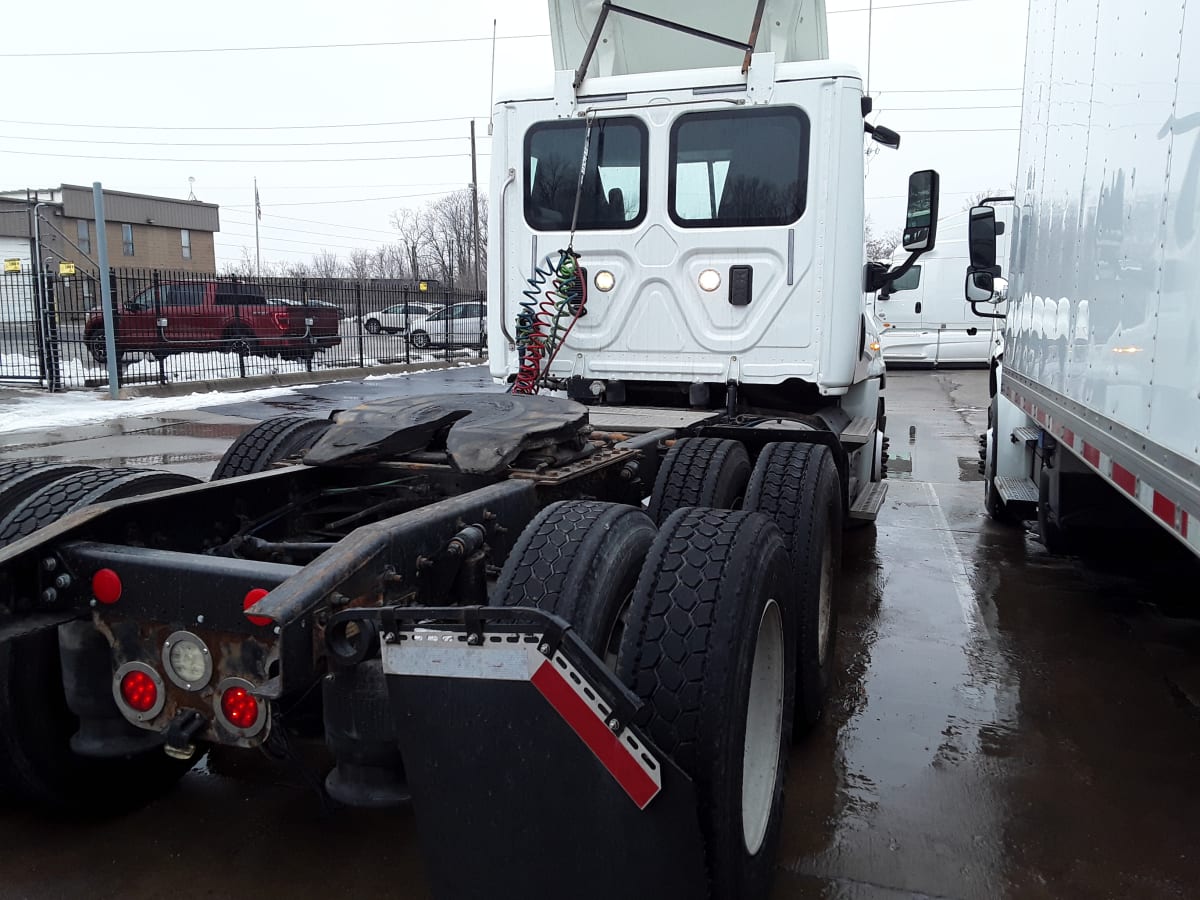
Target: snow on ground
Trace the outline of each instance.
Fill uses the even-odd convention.
[[[100,393],[79,391],[51,394],[41,391],[25,392],[0,406],[0,433],[7,433],[95,423],[117,418],[149,415],[178,410],[189,410],[235,400],[241,401],[262,399],[295,393],[296,388],[277,387],[250,391],[210,391],[170,397],[144,397],[113,401]]]

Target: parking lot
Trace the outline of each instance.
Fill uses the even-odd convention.
[[[920,896],[949,898],[1192,897],[1200,880],[1195,798],[1200,792],[1200,621],[1192,604],[1197,568],[1158,542],[1085,560],[1049,556],[1032,533],[995,526],[983,516],[976,438],[986,419],[986,372],[890,373],[887,397],[892,456],[890,493],[877,525],[847,533],[837,639],[838,674],[828,715],[792,755],[774,897],[885,898]],[[280,766],[255,757],[220,756],[197,768],[172,794],[141,811],[109,822],[50,822],[14,810],[0,811],[0,898],[322,896],[428,897],[411,814],[333,809],[317,792],[319,756]],[[484,369],[454,369],[390,381],[332,384],[262,400],[226,402],[197,411],[59,430],[49,446],[29,434],[5,435],[0,458],[79,459],[105,465],[141,464],[198,474],[209,472],[225,446],[253,420],[294,410],[321,415],[385,393],[488,389]]]

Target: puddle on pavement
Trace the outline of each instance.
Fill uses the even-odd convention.
[[[958,480],[965,482],[976,482],[983,481],[984,477],[979,470],[979,458],[970,456],[959,456],[958,461],[959,467]]]
[[[251,424],[231,423],[176,422],[136,432],[141,435],[152,436],[171,436],[229,440],[237,438],[249,428]]]
[[[72,463],[105,467],[159,467],[202,462],[216,463],[222,456],[218,453],[195,452],[191,453],[168,453],[96,458],[84,458],[61,456],[39,456],[22,458],[21,462],[29,462],[33,464],[49,464]]]

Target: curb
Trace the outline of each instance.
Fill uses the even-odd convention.
[[[141,397],[172,397],[201,392],[260,389],[266,387],[287,387],[359,380],[372,376],[443,370],[468,365],[478,365],[487,363],[487,357],[469,357],[451,361],[385,365],[347,368],[333,370],[292,372],[251,376],[244,378],[178,382],[166,385],[127,386],[120,389],[120,400]]]

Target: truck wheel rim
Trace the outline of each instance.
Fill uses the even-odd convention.
[[[744,743],[742,782],[742,819],[744,843],[749,854],[754,855],[760,850],[765,839],[774,802],[779,771],[783,711],[785,651],[780,610],[775,600],[768,600],[758,626],[751,672]]]
[[[818,662],[821,667],[825,666],[829,648],[832,604],[832,562],[833,558],[831,541],[827,538],[822,553],[818,608]]]

